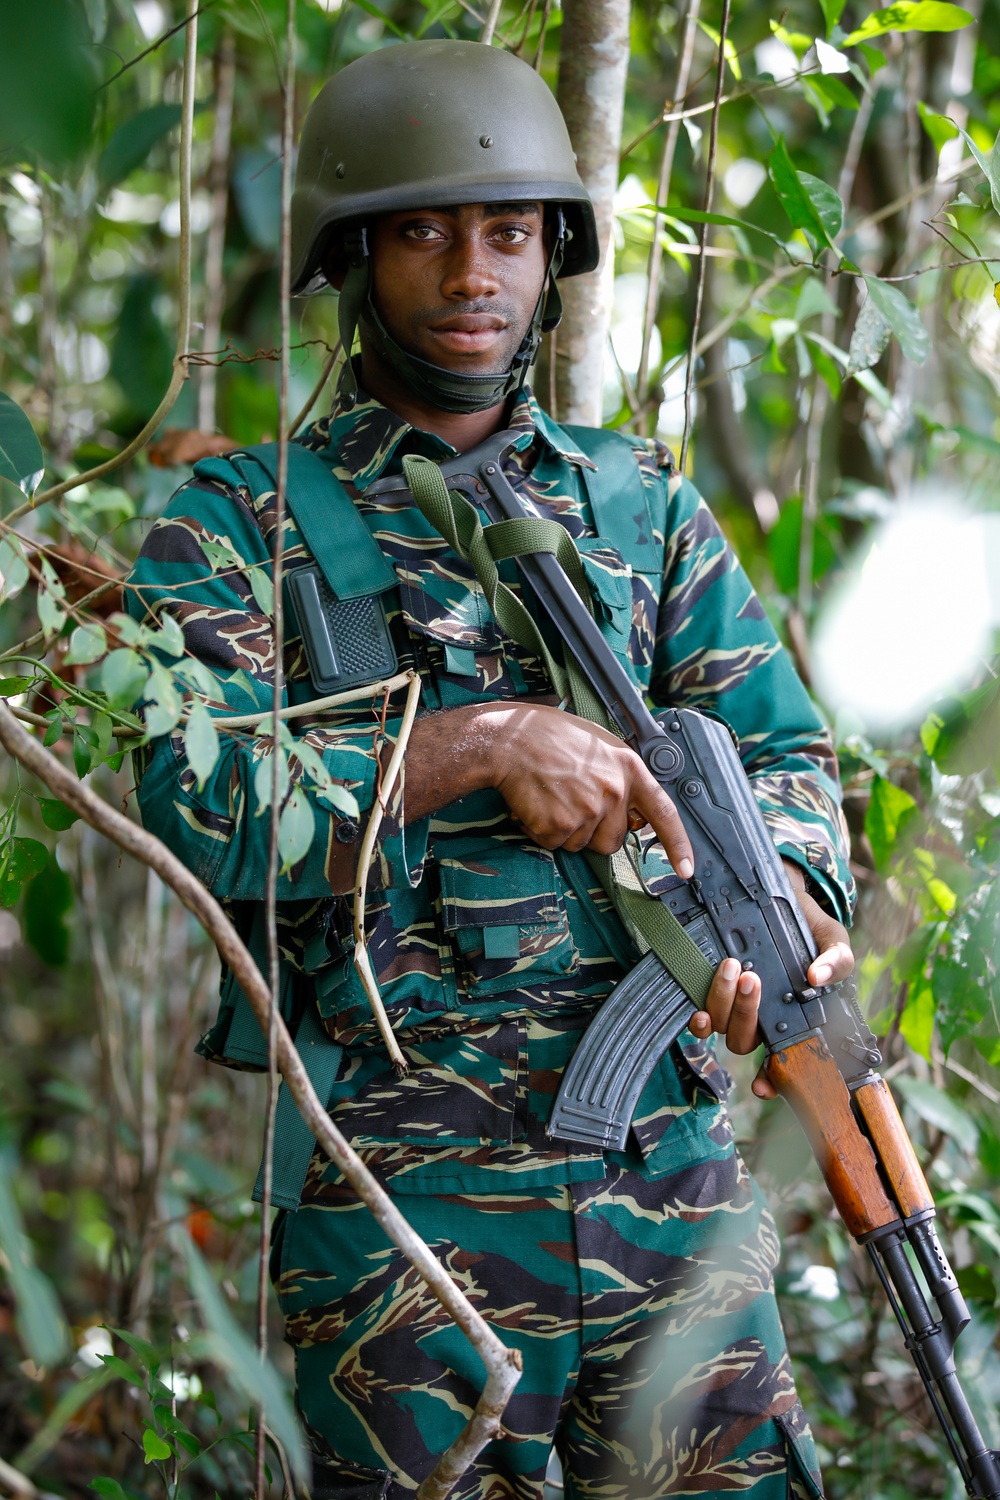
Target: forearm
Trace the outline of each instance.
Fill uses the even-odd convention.
[[[474,792],[495,784],[494,760],[497,735],[513,712],[512,706],[474,704],[424,715],[415,722],[407,748],[403,824],[411,824]]]

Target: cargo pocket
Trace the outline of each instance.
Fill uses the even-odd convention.
[[[455,951],[459,983],[469,1000],[479,1000],[517,988],[556,981],[576,971],[580,960],[571,933],[554,857],[547,851],[534,846],[510,845],[493,841],[460,851],[449,842],[447,854],[439,854],[443,926]]]
[[[821,1475],[814,1443],[801,1403],[798,1399],[788,1411],[777,1416],[774,1420],[784,1440],[787,1460],[787,1500],[824,1500]]]

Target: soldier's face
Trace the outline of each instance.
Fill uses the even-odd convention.
[[[373,265],[373,299],[387,331],[408,352],[454,372],[476,374],[506,372],[527,330],[544,283],[547,256],[542,204],[521,204],[478,204],[384,215],[376,221],[369,236]]]

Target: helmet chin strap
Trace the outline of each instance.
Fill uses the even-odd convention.
[[[557,211],[557,230],[548,260],[545,281],[527,331],[507,371],[496,374],[461,374],[408,353],[395,341],[382,322],[371,296],[371,261],[364,227],[345,234],[343,242],[350,264],[340,295],[338,314],[340,338],[346,357],[339,388],[340,401],[349,408],[357,402],[358,387],[350,356],[356,330],[362,321],[380,356],[412,393],[437,409],[455,413],[483,411],[497,405],[522,388],[538,350],[542,334],[556,328],[562,316],[562,303],[556,282],[564,254],[565,230],[562,210]]]

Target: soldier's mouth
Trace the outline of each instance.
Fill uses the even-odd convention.
[[[492,349],[507,327],[506,321],[497,315],[488,313],[466,313],[451,317],[431,326],[429,331],[436,343],[451,353],[474,353]]]

